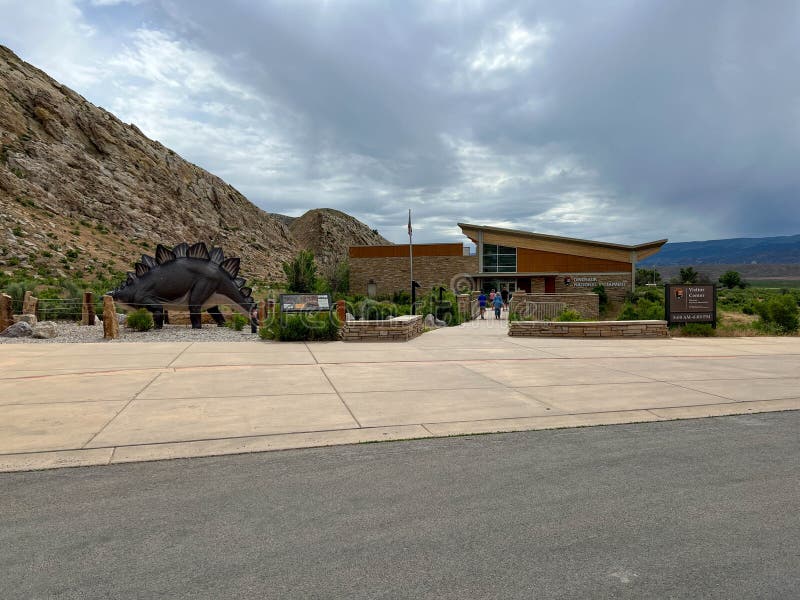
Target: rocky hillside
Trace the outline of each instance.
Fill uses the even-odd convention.
[[[300,217],[291,220],[288,226],[294,238],[301,247],[312,250],[322,273],[328,272],[343,256],[347,256],[349,245],[384,245],[390,242],[361,222],[340,211],[328,208],[310,210]]]
[[[283,280],[281,265],[310,240],[305,227],[299,227],[296,240],[287,224],[315,218],[289,219],[260,210],[226,182],[180,157],[171,150],[143,135],[133,124],[126,124],[25,62],[8,49],[0,45],[0,267],[7,274],[23,272],[32,277],[112,277],[131,268],[133,262],[143,250],[152,252],[157,242],[203,241],[222,247],[228,256],[241,256],[243,274],[265,280]],[[370,243],[361,231],[369,228],[343,213],[336,212],[340,235],[331,227],[323,226],[327,242],[338,249],[353,243]],[[323,257],[329,255],[317,237],[311,247]]]

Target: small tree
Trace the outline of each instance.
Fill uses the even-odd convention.
[[[592,290],[592,292],[598,294],[599,312],[604,315],[607,309],[608,309],[609,299],[605,286],[601,284],[596,286]]]
[[[328,278],[328,284],[332,295],[341,294],[345,294],[349,291],[350,279],[350,271],[349,264],[346,260],[337,264],[331,272]]]
[[[692,267],[680,268],[680,283],[687,284],[697,284],[699,277],[699,273],[695,271]]]
[[[302,249],[292,261],[282,263],[282,267],[287,279],[287,287],[290,292],[301,293],[312,293],[316,290],[317,282],[317,269],[312,251]]]
[[[722,275],[719,279],[720,284],[724,285],[728,289],[733,289],[734,287],[741,286],[742,282],[740,274],[736,271],[729,270]]]
[[[790,333],[796,331],[800,328],[800,318],[798,315],[798,305],[793,295],[786,294],[767,299],[766,301],[758,302],[755,306],[756,311],[764,322],[775,324],[784,332]]]
[[[662,279],[661,275],[654,267],[653,269],[637,268],[636,273],[636,285],[640,286],[648,284],[659,283]]]

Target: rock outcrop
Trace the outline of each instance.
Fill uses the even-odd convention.
[[[352,245],[382,245],[391,243],[374,230],[370,229],[367,225],[340,211],[328,208],[310,210],[300,217],[293,219],[289,224],[289,229],[300,247],[312,250],[321,273],[326,273],[339,261],[348,255],[348,248]]]
[[[152,251],[158,242],[171,243],[204,241],[242,258],[243,271],[249,276],[266,280],[283,280],[281,265],[307,243],[324,261],[350,243],[369,243],[368,227],[340,212],[321,220],[337,224],[317,227],[322,235],[315,237],[304,223],[320,221],[310,213],[296,219],[262,211],[230,185],[142,134],[135,125],[124,123],[0,45],[0,261],[0,270],[24,269],[34,278],[45,275],[60,277],[114,277],[129,269],[142,251]]]

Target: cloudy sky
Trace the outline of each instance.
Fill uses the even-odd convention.
[[[0,0],[0,43],[196,164],[218,174],[266,211],[297,215],[312,207],[333,207],[353,214],[394,242],[406,241],[407,208],[413,209],[416,241],[456,241],[462,239],[455,222],[464,221],[632,244],[667,237],[673,241],[800,233],[800,4],[795,1],[550,1],[324,0],[242,1]]]

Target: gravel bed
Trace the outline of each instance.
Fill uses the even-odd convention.
[[[55,338],[47,339],[35,339],[31,337],[15,338],[0,338],[0,343],[5,344],[89,343],[166,342],[262,342],[257,334],[251,334],[249,325],[245,326],[244,331],[236,331],[227,327],[219,327],[215,325],[203,325],[201,330],[193,329],[188,325],[166,325],[160,330],[153,330],[145,332],[136,332],[120,325],[120,337],[113,340],[104,340],[102,324],[93,326],[81,326],[77,323],[56,321],[58,334]]]

